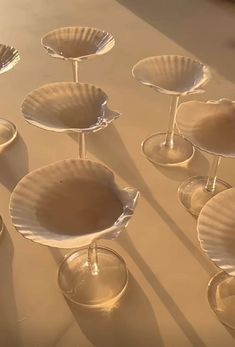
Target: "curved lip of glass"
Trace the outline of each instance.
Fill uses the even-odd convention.
[[[115,181],[114,173],[106,166],[97,162],[85,159],[65,159],[34,170],[29,173],[20,180],[12,192],[10,199],[9,208],[12,222],[17,231],[24,237],[34,242],[52,247],[63,248],[71,248],[87,246],[93,241],[100,239],[115,239],[119,234],[128,224],[134,212],[139,196],[139,191],[133,187],[120,188]],[[17,211],[18,211],[17,204],[22,204],[21,199],[22,194],[21,192],[23,188],[25,189],[28,179],[32,182],[33,178],[44,174],[48,177],[48,170],[59,170],[64,165],[69,166],[67,165],[72,164],[75,162],[85,165],[90,165],[95,171],[95,167],[100,168],[104,171],[103,175],[110,181],[110,185],[115,193],[119,198],[123,205],[123,212],[114,223],[114,224],[104,230],[98,230],[87,235],[74,236],[68,235],[61,235],[56,234],[52,231],[46,229],[47,234],[49,237],[35,236],[33,231],[29,229],[27,224],[22,224],[20,216]],[[30,216],[26,218],[30,221]],[[89,244],[87,242],[89,237]]]
[[[132,69],[132,74],[135,79],[139,82],[145,85],[153,88],[159,92],[165,94],[181,96],[185,96],[191,94],[204,93],[204,90],[200,88],[207,84],[211,76],[211,73],[209,67],[201,62],[195,59],[193,59],[189,57],[178,55],[161,55],[159,56],[153,56],[142,59],[135,64]],[[169,57],[186,58],[192,61],[201,66],[203,73],[203,78],[197,84],[193,85],[192,86],[188,91],[181,92],[174,90],[169,90],[164,88],[157,84],[157,80],[154,84],[144,79],[140,78],[136,72],[136,68],[142,65],[143,66],[148,64],[152,59],[163,58],[165,57]]]
[[[192,101],[184,102],[180,104],[177,110],[176,119],[176,126],[181,136],[187,140],[192,143],[192,145],[200,150],[210,154],[212,155],[219,156],[226,158],[231,158],[235,157],[235,150],[233,155],[220,151],[214,151],[209,149],[204,146],[197,143],[190,137],[186,135],[178,123],[179,115],[182,108],[184,107],[188,108],[188,114],[192,114],[192,107],[199,105],[201,105],[205,107],[205,111],[208,106],[214,106],[217,112],[219,108],[219,107],[223,107],[227,105],[229,107],[233,106],[235,111],[235,101],[225,98],[221,98],[223,99],[215,100],[210,100],[205,102],[201,101]],[[192,127],[193,129],[193,125],[191,122]]]
[[[1,144],[0,145],[0,150],[5,148],[9,145],[14,141],[16,137],[18,132],[17,133],[17,129],[14,123],[10,122],[10,121],[3,118],[0,118],[0,124],[2,120],[3,121],[6,123],[8,123],[11,128],[12,132],[12,137],[7,141]]]
[[[213,197],[204,205],[199,214],[197,221],[197,235],[200,246],[203,251],[207,256],[216,266],[216,267],[225,272],[229,275],[235,277],[234,275],[235,271],[235,265],[231,266],[230,264],[221,264],[221,259],[218,259],[210,253],[212,252],[206,248],[208,247],[205,247],[205,242],[202,236],[201,235],[201,225],[203,222],[204,216],[207,214],[208,210],[214,211],[213,206],[216,201],[217,203],[222,202],[219,204],[225,208],[226,208],[226,205],[224,197],[225,195],[225,197],[231,194],[235,197],[235,188],[233,187],[234,188],[229,188],[217,194]],[[217,215],[215,211],[215,219],[218,214]],[[214,227],[213,230],[214,232]],[[221,236],[221,231],[220,234]]]
[[[2,217],[0,215],[0,238],[3,232],[4,226],[4,225]]]
[[[80,61],[99,55],[102,55],[108,53],[115,45],[115,40],[112,34],[109,33],[101,29],[92,27],[88,27],[84,26],[85,27],[76,26],[72,26],[70,27],[63,27],[57,28],[48,32],[41,39],[41,44],[50,56],[61,59],[65,60]],[[52,47],[45,43],[46,38],[50,35],[54,33],[59,32],[65,29],[74,29],[78,28],[83,29],[92,30],[103,33],[110,36],[110,41],[99,50],[97,47],[97,51],[95,53],[87,54],[75,57],[66,57],[62,55],[56,50],[52,48]]]
[[[57,132],[73,132],[84,133],[95,132],[105,127],[114,120],[120,117],[121,113],[118,111],[110,110],[107,105],[108,101],[108,97],[104,91],[100,88],[96,87],[92,84],[71,82],[57,82],[44,85],[39,88],[34,90],[27,95],[23,101],[21,108],[21,111],[26,121],[31,124],[45,130]],[[38,112],[34,114],[28,110],[28,103],[35,100],[35,96],[42,92],[47,88],[51,90],[61,86],[61,87],[72,86],[83,88],[90,87],[95,89],[103,94],[105,100],[102,102],[100,102],[100,114],[97,115],[97,122],[86,128],[77,128],[66,126],[62,127],[55,124],[47,125],[40,121],[40,116]],[[50,108],[53,110],[53,101]],[[43,105],[43,101],[41,97],[41,102]]]
[[[0,69],[0,74],[4,73],[12,69],[20,60],[20,56],[18,50],[17,51],[14,47],[3,44],[0,44],[0,64],[1,62]],[[5,52],[9,52],[11,54],[4,58],[4,55],[7,53]]]

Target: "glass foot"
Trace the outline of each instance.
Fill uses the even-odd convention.
[[[231,187],[229,184],[219,179],[216,180],[216,187],[214,192],[210,192],[205,189],[208,177],[204,176],[196,176],[189,178],[180,185],[178,189],[178,196],[180,201],[185,208],[194,216],[198,216],[202,208],[206,203],[209,200],[215,195],[220,192]]]
[[[166,133],[158,133],[152,135],[146,139],[142,143],[142,149],[145,156],[152,162],[159,165],[164,166],[172,166],[181,164],[186,162],[190,160],[194,154],[194,148],[190,142],[184,139],[180,135],[174,134],[174,148],[169,148],[164,145],[166,137]]]
[[[7,120],[0,118],[0,150],[2,149],[11,143],[15,138],[17,134],[17,131],[15,125]]]
[[[94,275],[91,274],[90,267],[88,263],[88,248],[82,248],[66,256],[59,269],[58,276],[58,283],[64,295],[73,302],[80,305],[93,308],[101,308],[112,307],[120,298],[126,289],[128,281],[128,271],[125,263],[122,257],[112,250],[104,247],[97,247],[98,265],[99,270],[98,274]]]
[[[208,300],[211,308],[214,312],[219,320],[224,324],[230,328],[235,329],[235,313],[234,315],[235,309],[235,278],[227,274],[226,272],[222,271],[213,276],[208,285]]]

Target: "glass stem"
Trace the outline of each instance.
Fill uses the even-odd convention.
[[[213,193],[214,192],[216,187],[216,183],[218,167],[220,163],[221,157],[219,156],[214,156],[213,161],[212,163],[209,171],[208,176],[207,182],[205,188],[206,190]]]
[[[79,82],[78,75],[78,61],[74,60],[76,61],[72,61],[73,72],[74,82],[78,83]]]
[[[166,139],[164,145],[169,148],[173,148],[174,146],[174,134],[176,118],[176,113],[179,100],[179,96],[175,96],[173,95],[171,100],[170,111],[170,118],[167,132]]]
[[[86,148],[85,137],[85,133],[81,133],[83,132],[79,133],[78,134],[79,150],[79,159],[85,159],[86,157]]]
[[[88,262],[90,270],[91,275],[95,276],[98,275],[99,271],[98,263],[97,246],[96,242],[95,241],[91,243],[88,249]]]

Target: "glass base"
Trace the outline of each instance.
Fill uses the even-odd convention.
[[[195,150],[191,143],[179,135],[175,134],[174,137],[174,148],[165,147],[166,133],[158,133],[152,135],[146,139],[142,143],[142,150],[145,156],[152,162],[159,165],[164,166],[171,166],[178,165],[184,163],[188,161],[193,157]]]
[[[0,150],[6,147],[7,146],[16,138],[17,132],[16,128],[14,124],[5,119],[0,118]]]
[[[126,289],[128,281],[128,271],[125,262],[122,257],[112,250],[104,247],[99,246],[97,249],[98,264],[99,272],[95,275],[91,274],[90,267],[88,263],[88,247],[82,248],[66,256],[59,269],[58,276],[58,283],[64,295],[71,301],[80,305],[92,308],[108,308],[113,306],[120,298]]]
[[[208,285],[208,300],[211,308],[214,312],[219,320],[224,324],[230,328],[235,329],[235,278],[227,274],[226,272],[222,271],[213,276]]]
[[[194,216],[198,216],[202,208],[206,203],[209,200],[215,195],[220,192],[231,187],[229,184],[219,179],[216,180],[216,187],[214,192],[210,192],[205,189],[208,177],[204,176],[194,176],[196,177],[191,177],[185,181],[179,186],[178,191],[178,196],[180,201],[185,208]]]

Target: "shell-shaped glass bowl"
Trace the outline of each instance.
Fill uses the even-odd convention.
[[[225,271],[231,276],[235,276],[235,200],[235,188],[231,188],[223,191],[211,198],[203,208],[199,216],[197,224],[198,236],[201,247],[208,256],[217,266]]]
[[[49,32],[42,38],[41,42],[43,46],[49,54],[53,57],[60,58],[66,60],[78,60],[76,61],[87,59],[94,56],[104,54],[111,50],[115,44],[115,41],[112,35],[102,30],[94,28],[86,27],[62,27]]]
[[[31,172],[24,177],[16,186],[11,196],[10,203],[10,213],[13,224],[18,231],[26,238],[32,241],[48,246],[62,248],[72,248],[86,246],[98,239],[105,238],[112,239],[118,236],[119,232],[126,227],[134,211],[138,196],[138,191],[133,188],[127,188],[121,189],[115,182],[114,174],[107,167],[94,161],[74,159],[68,159],[54,163]]]
[[[3,73],[4,73],[11,69],[18,63],[20,59],[19,52],[14,48],[13,47],[2,44],[0,44],[0,74]]]
[[[109,109],[107,105],[108,98],[102,89],[90,84],[83,84],[72,82],[60,82],[45,85],[29,93],[24,100],[22,106],[22,112],[26,121],[43,129],[59,132],[91,132],[96,131],[106,126],[116,118],[120,116],[120,113]]]
[[[208,82],[210,75],[209,68],[201,62],[187,57],[175,55],[162,55],[160,56],[155,56],[146,58],[135,64],[132,70],[133,76],[140,82],[148,86],[152,87],[159,92],[172,95],[186,95],[192,93],[202,92],[205,90],[199,89]]]
[[[235,157],[235,102],[227,99],[221,99],[217,101],[199,102],[201,101],[191,101],[183,103],[178,107],[176,119],[178,129],[182,136],[191,142],[196,147],[211,154],[226,157]]]

